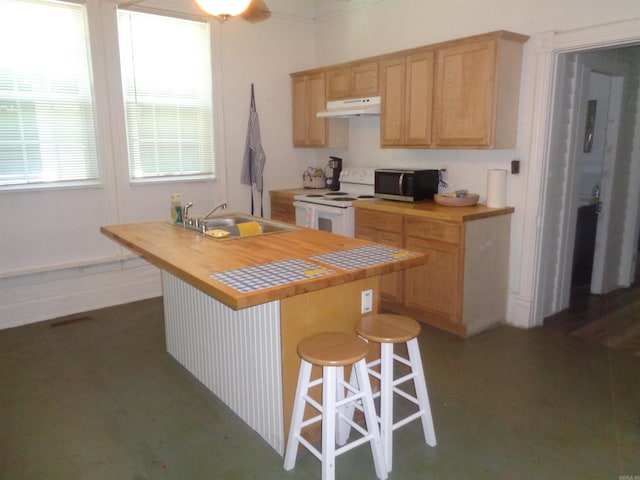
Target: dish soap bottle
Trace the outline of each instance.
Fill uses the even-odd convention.
[[[600,200],[600,185],[598,184],[596,184],[592,190],[592,203],[598,203]]]
[[[183,222],[182,215],[182,207],[180,199],[180,194],[173,194],[171,202],[171,216],[173,223],[180,224]]]

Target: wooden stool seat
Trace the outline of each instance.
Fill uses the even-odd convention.
[[[336,332],[328,332],[311,336],[304,339],[298,344],[297,351],[300,357],[313,364],[321,366],[342,366],[351,365],[364,358],[368,352],[368,345],[360,338],[352,334]]]
[[[421,328],[418,322],[408,317],[399,315],[389,314],[379,314],[362,317],[356,324],[355,329],[362,338],[379,343],[404,343],[419,335]]]
[[[302,445],[322,462],[322,480],[334,480],[336,460],[337,456],[365,443],[370,445],[377,477],[382,480],[387,478],[387,469],[384,460],[379,427],[365,357],[368,352],[368,345],[364,340],[353,333],[328,332],[314,335],[306,338],[299,342],[297,350],[301,360],[298,381],[284,460],[284,470],[294,469],[299,445]],[[320,451],[302,433],[302,429],[318,422],[322,423],[322,443]],[[345,415],[348,406],[357,402],[364,413],[366,427],[361,426]],[[356,386],[344,380],[344,368],[351,364]],[[322,404],[310,395],[310,390],[319,385],[322,385]],[[322,378],[311,379],[312,365],[322,366]],[[344,431],[355,429],[361,435],[357,439],[347,442],[347,436]],[[305,420],[305,409],[319,413]]]

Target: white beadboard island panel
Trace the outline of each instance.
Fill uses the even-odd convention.
[[[234,310],[169,273],[162,270],[167,351],[213,393],[224,402],[244,421],[261,435],[281,456],[284,452],[284,437],[280,327],[280,301],[275,301],[239,310]]]

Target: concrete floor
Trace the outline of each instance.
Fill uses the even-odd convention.
[[[165,352],[161,299],[155,299],[37,324],[0,331],[0,479],[48,479],[308,479],[320,477],[320,463],[306,451],[299,454],[295,471],[284,472],[281,457],[192,377]],[[615,351],[547,329],[524,330],[503,326],[466,341],[425,326],[420,339],[438,442],[434,449],[424,445],[419,424],[411,424],[396,432],[392,479],[599,479],[640,478],[640,356]],[[337,478],[375,478],[369,449],[365,445],[337,458]]]

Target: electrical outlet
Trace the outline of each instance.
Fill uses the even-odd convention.
[[[372,311],[373,295],[373,294],[372,290],[366,290],[361,292],[361,313],[368,313]]]

